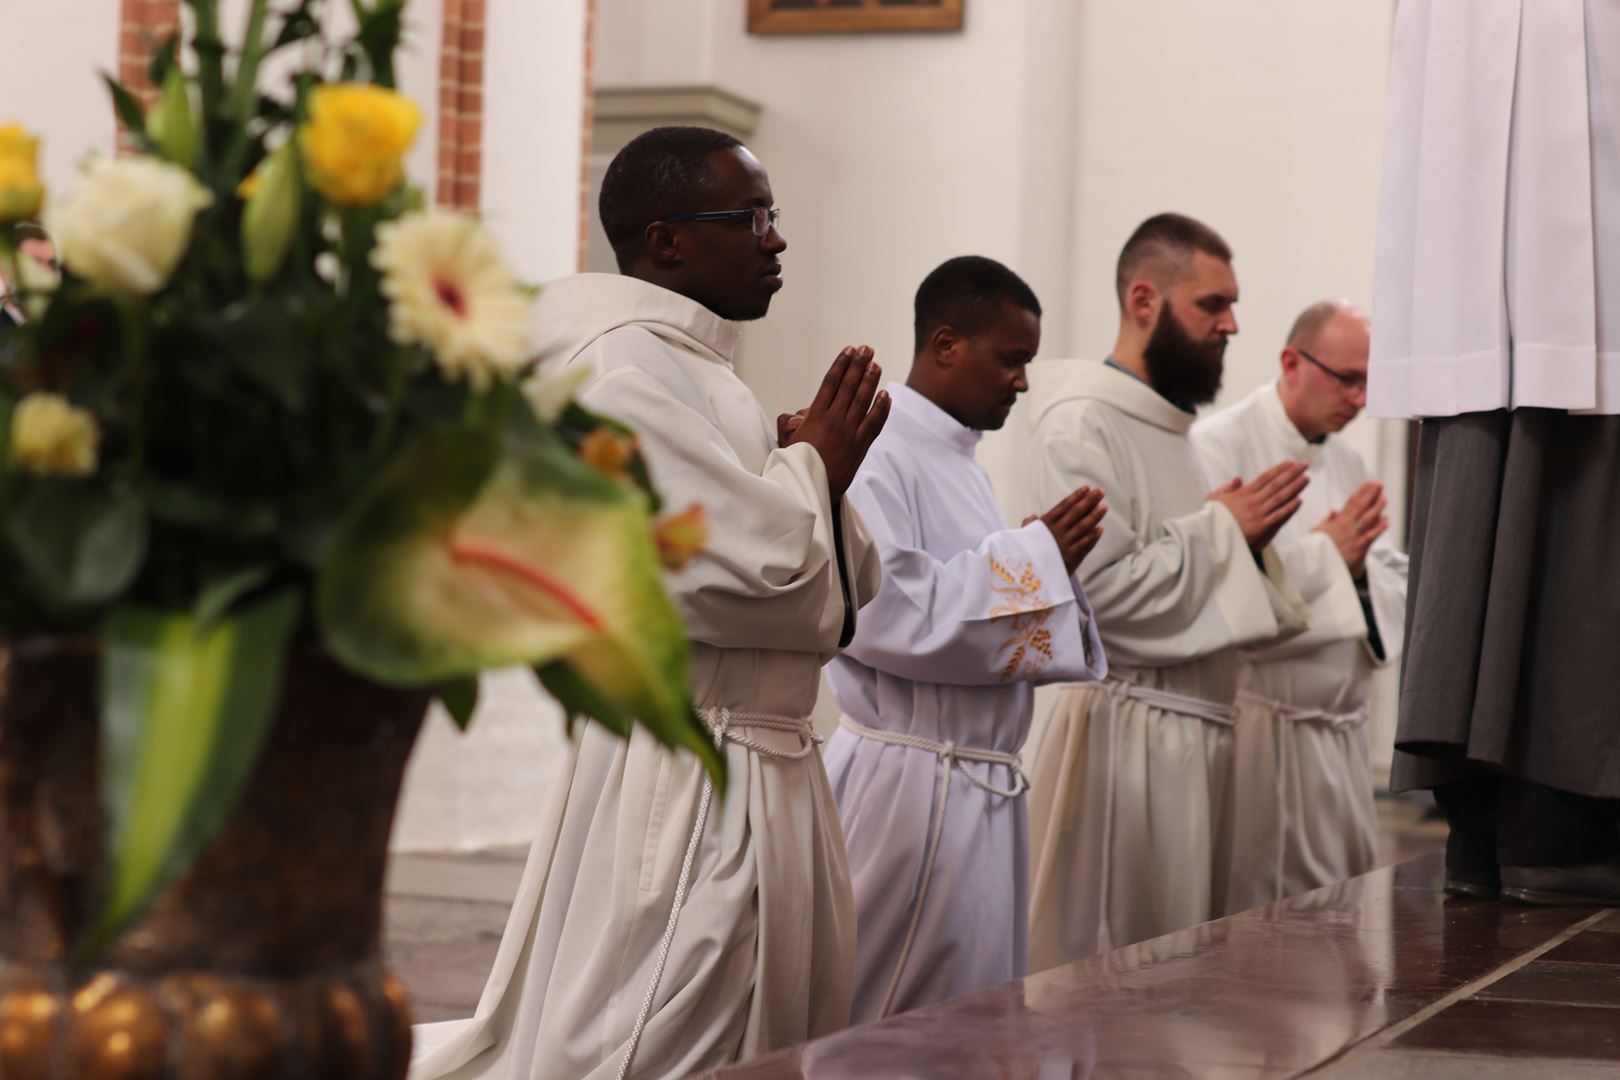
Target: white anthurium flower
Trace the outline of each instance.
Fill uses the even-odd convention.
[[[165,287],[189,246],[195,216],[212,202],[212,196],[186,168],[152,158],[134,157],[117,159],[100,158],[90,162],[83,182],[72,195],[48,209],[45,225],[56,243],[63,266],[90,283],[124,295],[149,296]]]

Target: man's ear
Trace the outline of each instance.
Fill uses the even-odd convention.
[[[953,328],[947,325],[942,325],[934,330],[929,338],[930,350],[934,355],[936,365],[942,369],[950,369],[954,367],[957,359],[961,339]]]
[[[1163,296],[1152,283],[1144,279],[1137,279],[1130,284],[1126,293],[1126,312],[1141,329],[1149,329],[1155,325],[1158,317],[1159,308],[1165,301]]]
[[[661,266],[680,266],[684,261],[684,256],[680,248],[678,231],[671,225],[661,221],[654,221],[644,229],[643,249],[654,263]]]
[[[1280,360],[1281,370],[1291,383],[1299,373],[1302,359],[1298,352],[1292,347],[1285,347],[1280,354]]]

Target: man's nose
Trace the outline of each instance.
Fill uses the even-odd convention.
[[[786,249],[787,245],[786,238],[773,222],[764,236],[760,240],[760,245],[762,250],[770,254],[778,254]]]
[[[1217,324],[1218,331],[1229,337],[1236,335],[1239,331],[1239,327],[1234,313],[1229,311],[1221,317]]]

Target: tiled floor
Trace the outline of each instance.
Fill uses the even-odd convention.
[[[1358,880],[836,1036],[729,1070],[725,1077],[1114,1077],[1331,1077],[1335,1080],[1418,1077],[1441,1080],[1620,1075],[1620,920],[1589,911],[1532,909],[1443,899],[1436,857],[1418,858]],[[407,983],[420,1021],[470,1015],[492,960],[523,865],[523,849],[474,854],[397,856],[390,867],[387,934],[388,961]],[[1408,803],[1381,803],[1383,858],[1392,862],[1435,850],[1444,833]]]
[[[1340,885],[827,1038],[715,1074],[730,1080],[850,1077],[1009,1076],[1047,1078],[1183,1077],[1262,1078],[1528,1077],[1545,1078],[1616,1075],[1620,1049],[1620,916],[1591,909],[1545,909],[1445,898],[1439,854],[1430,853]]]
[[[389,865],[385,919],[385,953],[388,964],[407,985],[416,1020],[429,1021],[470,1016],[489,972],[523,867],[526,848],[513,848],[470,854],[446,855],[395,855]]]
[[[468,854],[396,854],[389,867],[386,936],[387,959],[410,990],[416,1018],[426,1021],[470,1016],[496,951],[527,851],[519,847]],[[1401,800],[1379,800],[1381,863],[1389,864],[1434,848],[1443,842],[1443,826],[1425,820],[1421,806]]]

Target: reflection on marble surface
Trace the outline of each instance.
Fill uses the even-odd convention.
[[[1297,1076],[1533,949],[1593,915],[1589,909],[1543,909],[1447,899],[1441,892],[1440,856],[1431,855],[1298,897],[844,1032],[713,1074],[735,1080],[783,1080],[787,1078],[972,1076],[1067,1080],[1176,1076],[1256,1078]]]

